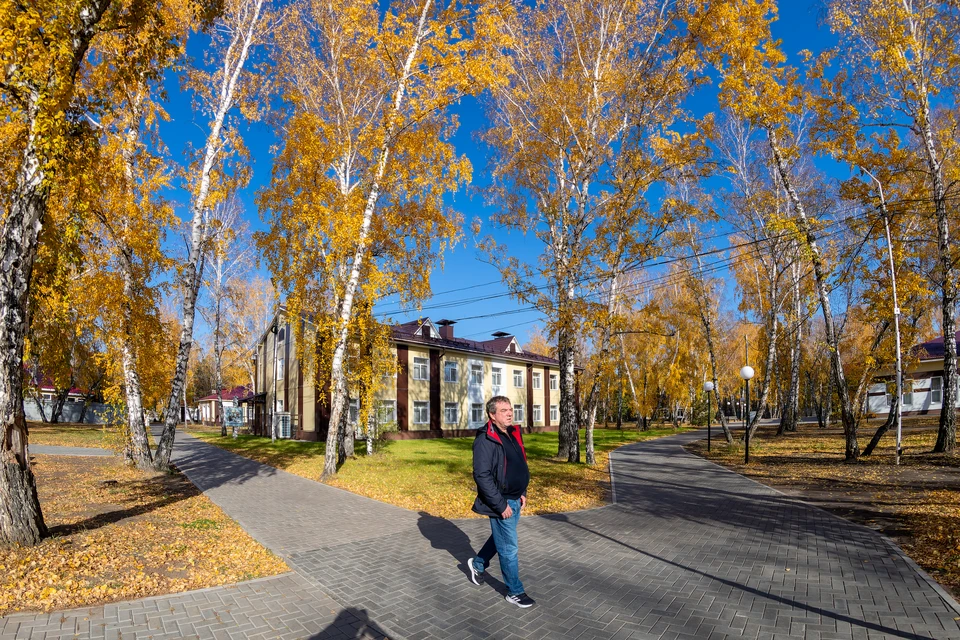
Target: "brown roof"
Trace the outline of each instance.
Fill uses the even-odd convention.
[[[479,341],[462,338],[445,339],[440,336],[428,338],[416,334],[417,330],[430,319],[424,318],[392,326],[393,339],[397,341],[482,354],[506,356],[511,358],[550,365],[559,366],[559,361],[553,358],[529,352],[511,352],[507,351],[515,336],[509,335],[485,341]]]

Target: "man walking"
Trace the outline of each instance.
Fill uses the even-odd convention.
[[[521,510],[526,505],[526,492],[530,476],[519,426],[513,425],[513,409],[508,398],[496,395],[487,402],[486,407],[489,419],[485,428],[480,430],[473,445],[473,474],[479,492],[472,508],[474,512],[489,516],[492,533],[476,557],[468,561],[472,583],[479,585],[483,583],[485,571],[494,555],[499,555],[501,571],[508,592],[504,600],[521,608],[532,607],[536,602],[526,594],[519,577],[517,526]]]

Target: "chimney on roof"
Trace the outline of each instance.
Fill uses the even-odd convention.
[[[500,338],[510,336],[511,334],[502,331],[498,331],[491,334],[494,338]]]
[[[446,340],[452,340],[454,336],[453,326],[456,322],[445,319],[441,319],[437,323],[440,327],[439,331],[442,338]]]

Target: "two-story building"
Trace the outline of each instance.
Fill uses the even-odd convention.
[[[555,430],[559,423],[559,362],[552,358],[523,351],[515,336],[501,332],[493,334],[490,340],[480,341],[454,337],[454,322],[443,320],[436,322],[424,318],[391,327],[391,353],[397,363],[396,374],[386,381],[376,396],[378,422],[396,429],[389,437],[399,438],[450,437],[469,435],[486,423],[485,402],[495,395],[507,396],[514,405],[514,421],[530,430]],[[254,406],[254,433],[268,436],[276,414],[281,436],[307,440],[325,440],[329,422],[328,381],[314,381],[314,360],[309,352],[298,358],[286,309],[281,307],[274,322],[261,338],[255,349],[255,394],[246,401]],[[359,401],[351,398],[349,421],[355,425],[359,411]]]

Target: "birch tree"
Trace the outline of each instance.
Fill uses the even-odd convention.
[[[211,237],[207,247],[208,254],[205,261],[208,266],[205,281],[210,302],[206,308],[200,307],[201,314],[213,331],[213,354],[215,370],[214,390],[216,394],[221,420],[221,436],[227,436],[222,394],[224,359],[225,353],[236,345],[239,336],[230,333],[227,321],[230,309],[235,304],[240,302],[233,287],[250,265],[252,247],[245,241],[248,234],[247,225],[242,222],[242,208],[234,196],[216,205],[211,216]],[[239,435],[235,425],[232,434],[235,439]]]
[[[87,71],[88,52],[101,30],[135,35],[143,20],[150,17],[153,6],[107,0],[43,0],[29,3],[4,3],[0,9],[0,57],[3,71],[0,87],[4,141],[14,143],[5,151],[16,167],[8,181],[10,188],[4,199],[4,213],[0,243],[0,317],[0,342],[3,346],[0,385],[0,545],[36,544],[46,532],[29,460],[27,431],[22,408],[22,364],[25,333],[28,327],[31,280],[42,231],[47,220],[49,199],[58,179],[69,174],[71,155],[80,150],[89,151],[93,135],[83,109],[97,105],[98,100],[76,101],[79,83]]]
[[[511,259],[506,241],[484,238],[484,252],[501,271],[505,283],[518,298],[534,305],[546,315],[557,340],[560,381],[560,417],[558,457],[576,463],[580,458],[577,417],[574,402],[574,355],[577,335],[584,329],[588,311],[583,283],[591,279],[614,289],[618,271],[637,266],[650,252],[646,225],[659,217],[644,197],[651,185],[686,163],[698,140],[695,134],[683,137],[670,129],[682,116],[680,104],[690,87],[690,72],[696,65],[677,24],[677,3],[652,0],[617,2],[601,0],[571,4],[552,0],[544,0],[531,7],[518,2],[515,10],[500,12],[500,38],[508,63],[504,84],[494,89],[485,140],[492,150],[492,186],[488,193],[499,210],[490,219],[500,228],[536,236],[545,246],[537,266]],[[621,264],[601,264],[605,247],[624,246]]]
[[[944,342],[943,400],[934,452],[955,451],[957,439],[956,419],[957,385],[956,311],[958,279],[956,243],[951,241],[950,222],[956,208],[950,206],[950,183],[944,174],[949,163],[956,162],[956,125],[938,133],[936,122],[937,103],[955,107],[960,96],[960,5],[953,0],[831,0],[828,4],[829,25],[841,40],[835,52],[845,63],[845,70],[832,83],[845,93],[838,110],[831,110],[836,123],[844,127],[833,146],[839,156],[852,160],[859,147],[878,139],[868,133],[882,130],[906,132],[904,143],[912,143],[924,176],[926,201],[936,221],[936,253],[939,265],[932,279],[940,294],[941,320]],[[830,130],[837,132],[839,127],[831,125]]]
[[[770,32],[770,24],[776,17],[776,4],[771,0],[725,0],[712,6],[711,11],[690,17],[693,31],[704,47],[704,53],[721,75],[720,106],[763,132],[772,158],[772,166],[789,202],[798,237],[811,263],[817,295],[820,303],[835,390],[838,396],[845,438],[845,458],[856,461],[860,455],[855,410],[848,388],[838,332],[831,301],[830,266],[825,260],[818,236],[818,221],[812,218],[796,184],[795,163],[805,151],[788,126],[804,109],[804,91],[796,70],[786,64],[786,59]]]
[[[456,155],[450,140],[457,122],[447,111],[450,104],[466,93],[477,92],[490,80],[483,41],[473,32],[486,28],[487,14],[470,4],[424,0],[397,0],[382,10],[374,0],[301,1],[291,6],[280,31],[275,62],[285,108],[279,127],[286,142],[277,160],[272,185],[261,197],[260,208],[271,225],[270,233],[258,237],[279,291],[289,293],[287,305],[298,335],[303,335],[301,314],[309,309],[317,326],[319,345],[317,380],[328,375],[332,403],[323,476],[336,474],[343,419],[347,410],[349,341],[363,315],[359,309],[395,292],[405,304],[421,299],[429,292],[429,274],[444,248],[458,239],[461,217],[443,203],[444,195],[457,190],[471,175],[467,159]]]
[[[209,74],[196,71],[191,78],[191,84],[203,105],[204,114],[209,116],[206,139],[197,164],[190,173],[191,200],[186,261],[179,267],[178,282],[182,297],[181,330],[174,373],[164,415],[164,426],[154,461],[157,470],[165,470],[169,466],[193,338],[197,299],[203,276],[204,254],[207,250],[209,215],[213,207],[248,178],[244,167],[236,167],[233,175],[228,170],[228,161],[243,151],[242,141],[231,116],[240,105],[242,95],[252,94],[255,79],[245,68],[254,48],[263,41],[268,24],[265,16],[269,0],[225,0],[223,14],[214,25],[211,65],[215,68]],[[252,106],[244,104],[246,114],[251,115],[256,112]]]

